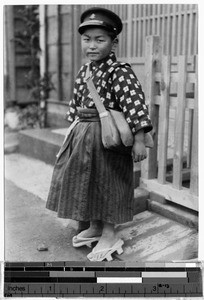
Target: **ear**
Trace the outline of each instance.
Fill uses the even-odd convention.
[[[115,52],[117,48],[118,44],[118,38],[115,38],[112,42],[112,51]]]

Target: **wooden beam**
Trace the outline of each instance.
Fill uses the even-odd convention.
[[[141,163],[142,169],[141,176],[148,179],[156,178],[157,174],[157,155],[158,133],[158,126],[159,108],[155,104],[155,85],[154,74],[158,66],[158,62],[160,61],[161,50],[160,37],[150,36],[146,38],[145,67],[145,94],[146,102],[148,106],[149,110],[149,114],[152,121],[155,134],[155,144],[153,149],[147,149],[147,158]]]
[[[193,210],[198,211],[198,196],[191,194],[188,188],[183,188],[180,190],[175,189],[172,185],[171,183],[161,184],[156,180],[155,179],[149,180],[142,178],[141,177],[140,183],[140,187],[147,189],[149,192],[154,191],[156,191],[162,196],[166,199],[173,202]]]
[[[175,188],[180,189],[182,185],[182,176],[183,156],[184,134],[185,117],[186,99],[186,56],[179,56],[179,83],[177,87],[178,89],[177,93],[178,95],[178,103],[176,112],[175,127],[175,140],[174,151],[173,172],[173,184]]]
[[[170,82],[170,56],[163,56],[162,59],[162,63],[161,72],[162,76],[161,93],[161,101],[159,117],[159,135],[160,139],[158,153],[159,151],[158,168],[158,180],[161,184],[166,182],[166,170],[167,160],[168,140],[169,118],[169,108],[170,100],[169,102]]]
[[[198,77],[197,79],[195,86],[194,112],[193,117],[193,131],[192,142],[191,161],[191,175],[190,190],[192,194],[198,195]],[[198,58],[196,55],[196,71],[197,77],[198,75]]]

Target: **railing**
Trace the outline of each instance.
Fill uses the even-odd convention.
[[[142,168],[141,185],[150,190],[162,195],[168,200],[198,211],[198,77],[197,67],[198,68],[197,56],[191,57],[184,55],[180,56],[172,62],[171,56],[165,56],[161,55],[160,39],[157,37],[147,37],[145,61],[145,92],[151,118],[152,119],[155,133],[155,145],[154,149],[148,151],[148,157],[142,164]],[[169,169],[173,167],[173,171],[169,174]]]

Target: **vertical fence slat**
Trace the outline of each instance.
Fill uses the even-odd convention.
[[[196,3],[196,7],[195,20],[195,30],[193,34],[194,39],[193,42],[193,54],[197,53],[195,54],[197,54],[198,42],[198,16],[197,9],[197,5]]]
[[[134,43],[134,40],[132,40],[132,21],[133,23],[132,18],[132,8],[130,4],[128,4],[127,9],[127,24],[128,28],[127,37],[127,59],[128,61],[131,57],[132,43]]]
[[[169,4],[168,3],[167,19],[167,30],[166,34],[167,38],[166,45],[166,54],[169,55],[170,55],[170,42],[172,37],[171,36],[171,31],[172,29],[170,25],[171,23],[171,5]]]
[[[139,57],[142,56],[142,32],[141,34],[142,26],[142,21],[141,17],[142,13],[141,14],[142,8],[141,4],[140,6],[139,4],[139,14],[138,29],[138,46],[137,44],[138,51],[138,55]]]
[[[190,188],[190,192],[195,195],[198,195],[198,58],[196,55],[196,79],[195,88],[194,107],[193,127],[192,147],[192,153],[191,162],[192,160],[191,167],[191,173]]]
[[[177,39],[176,44],[177,42],[177,55],[181,55],[182,54],[181,52],[181,48],[182,32],[182,15],[181,4],[179,4],[178,7],[179,7],[178,14],[178,22],[177,31],[178,29]]]
[[[141,5],[143,6],[143,29],[142,44],[142,53],[144,53],[145,45],[146,30],[146,6],[145,4]]]
[[[164,184],[166,181],[166,169],[167,161],[168,139],[169,117],[169,101],[170,79],[170,56],[163,56],[162,58],[161,75],[161,101],[159,119],[159,148],[158,153],[159,151],[158,168],[158,179],[159,183]]]
[[[173,14],[172,21],[172,34],[171,49],[171,55],[174,56],[175,56],[176,48],[176,38],[177,34],[176,27],[176,5],[173,5],[173,11],[172,16]]]
[[[191,166],[191,160],[192,146],[192,142],[193,126],[193,109],[189,109],[188,112],[189,112],[188,127],[188,131],[187,148],[187,167],[190,168]]]
[[[152,21],[152,35],[156,35],[156,16],[157,18],[156,13],[156,4],[151,4],[153,5],[153,9],[152,12],[153,10]]]
[[[188,45],[188,54],[189,56],[192,55],[192,45],[193,29],[193,10],[192,12],[193,8],[191,4],[190,6],[189,19],[189,30]]]
[[[154,129],[156,133],[158,132],[158,106],[155,105],[155,81],[154,74],[161,54],[161,50],[160,39],[158,36],[150,36],[146,38],[145,59],[145,72],[146,76],[145,81],[145,92],[146,102],[149,108],[149,112],[153,125]],[[141,177],[148,179],[156,178],[157,172],[157,134],[155,136],[155,145],[153,149],[147,151],[147,159],[142,162],[141,173]]]
[[[147,19],[146,17],[147,27],[146,25],[147,29],[146,35],[147,33],[147,35],[151,35],[150,29],[151,31],[150,17],[150,11],[151,7],[150,9],[151,4],[147,4]]]
[[[182,43],[182,54],[188,55],[187,54],[187,34],[190,34],[187,31],[188,28],[187,23],[187,6],[185,5],[183,24]]]
[[[179,56],[178,75],[179,80],[177,88],[178,99],[176,115],[175,126],[175,142],[174,149],[173,170],[173,186],[179,190],[182,186],[182,179],[183,157],[183,152],[184,136],[185,114],[186,85],[187,69],[187,57],[185,56]]]

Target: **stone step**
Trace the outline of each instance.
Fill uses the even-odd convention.
[[[24,130],[19,132],[19,150],[21,154],[38,159],[45,162],[46,163],[53,165],[56,159],[56,155],[59,150],[62,143],[64,139],[64,135],[59,133],[55,133],[53,130],[55,129],[46,128],[44,129],[34,129]]]
[[[5,136],[4,141],[4,153],[7,154],[12,153],[18,151],[19,143],[18,136],[18,132],[12,131],[10,131],[9,133],[7,129],[5,132],[4,138]]]

